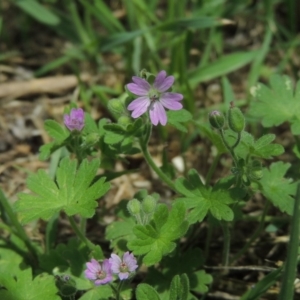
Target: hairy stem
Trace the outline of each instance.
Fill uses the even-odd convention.
[[[94,244],[87,239],[86,237],[79,228],[76,223],[73,216],[68,216],[69,221],[72,228],[81,241],[86,244],[86,245],[90,250],[94,250]]]
[[[218,153],[214,158],[213,163],[211,165],[206,177],[205,182],[206,186],[209,186],[209,184],[213,175],[218,164],[221,156],[222,155]]]
[[[145,159],[150,167],[152,168],[162,181],[164,181],[173,191],[177,192],[176,188],[172,180],[162,172],[162,171],[154,162],[148,150],[148,143],[150,138],[152,127],[150,124],[146,124],[147,128],[145,139],[140,138],[139,143],[140,141],[140,146],[143,153]]]

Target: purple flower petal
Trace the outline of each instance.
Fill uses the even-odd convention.
[[[120,271],[120,266],[122,262],[120,257],[119,256],[115,254],[111,254],[111,259],[110,257],[109,261],[111,265],[111,269],[113,273],[119,273]]]
[[[169,95],[163,94],[160,98],[160,102],[165,108],[173,110],[178,110],[182,109],[183,105],[178,101],[174,100],[174,98],[177,99],[175,96],[173,99],[173,97]],[[182,96],[183,95],[177,94],[178,95]]]
[[[149,91],[149,90],[151,87],[149,83],[144,79],[136,76],[133,76],[132,79],[134,83],[148,91]]]
[[[148,93],[149,89],[144,88],[144,87],[134,83],[130,83],[128,84],[127,85],[127,89],[132,93],[139,96],[146,96]]]
[[[94,259],[91,259],[91,261],[86,263],[87,268],[84,273],[87,279],[94,281],[94,284],[97,285],[105,284],[113,280],[112,275],[111,265],[108,259],[105,259],[102,264],[102,267],[99,262]]]
[[[166,71],[162,70],[164,71],[160,71],[157,75],[153,84],[154,88],[158,89],[158,88],[164,81],[166,77]]]
[[[84,112],[81,108],[75,109],[77,108],[73,108],[70,112],[70,114],[69,115],[65,114],[64,117],[64,123],[67,128],[72,131],[75,130],[81,131],[83,129],[84,125]]]
[[[127,265],[130,272],[136,271],[134,270],[138,267],[137,262],[133,254],[128,252],[126,252],[123,256],[123,262]]]
[[[161,71],[156,77],[156,78],[153,85],[159,92],[164,92],[170,88],[173,84],[174,82],[174,78],[175,77],[171,76],[166,77],[166,73],[165,71]]]
[[[133,111],[131,115],[133,118],[137,118],[146,112],[150,104],[150,100],[149,98],[145,96],[146,97],[140,97],[136,99],[129,104],[127,108],[128,110]]]
[[[160,99],[169,99],[173,101],[179,101],[183,99],[183,95],[179,93],[167,92],[168,93],[163,93],[160,97]]]
[[[157,101],[153,103],[149,111],[150,117],[150,119],[153,125],[157,125],[159,123],[163,124],[161,125],[166,125],[167,121],[167,118],[166,113],[164,108],[160,102]]]
[[[129,277],[129,273],[127,272],[125,273],[121,273],[121,271],[118,275],[120,280],[123,280],[128,278]]]

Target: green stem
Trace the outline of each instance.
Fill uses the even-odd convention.
[[[214,158],[213,163],[212,163],[208,172],[205,180],[206,186],[209,186],[209,184],[213,175],[218,164],[221,156],[222,155],[218,153]]]
[[[249,240],[245,245],[233,258],[230,263],[231,264],[232,264],[244,254],[252,244],[259,236],[264,227],[265,222],[265,218],[267,214],[270,205],[269,201],[268,201],[265,206],[263,211],[259,225]]]
[[[225,146],[230,153],[234,162],[236,168],[238,166],[237,161],[237,159],[232,147],[228,144],[226,140],[224,135],[224,131],[221,129],[220,128],[219,132],[222,140]]]
[[[240,144],[241,136],[241,132],[239,132],[237,138],[236,142],[234,144],[231,148],[233,149],[238,146],[239,142]]]
[[[80,239],[83,243],[85,243],[88,248],[92,251],[93,251],[95,247],[93,243],[89,241],[81,231],[77,225],[75,221],[73,216],[68,216],[69,221],[72,228],[76,234]]]
[[[300,229],[299,231],[300,221],[300,184],[297,185],[297,191],[295,199],[294,209],[291,226],[290,238],[287,253],[287,259],[285,263],[283,277],[281,286],[281,290],[278,298],[279,300],[292,299],[294,298],[294,291],[295,287],[294,285],[296,276],[297,264],[298,260],[299,238]]]
[[[229,262],[230,244],[230,231],[228,222],[223,222],[222,226],[224,237],[223,249],[222,258],[222,265],[224,266],[228,266]]]
[[[141,149],[143,153],[145,159],[150,167],[154,170],[161,180],[165,182],[173,191],[177,192],[177,190],[174,184],[170,178],[164,174],[160,168],[155,164],[148,150],[148,143],[150,138],[152,127],[150,124],[146,124],[147,128],[146,135],[144,141],[141,137],[139,140]]]
[[[30,240],[21,224],[19,222],[16,216],[13,211],[11,206],[8,201],[1,189],[0,190],[0,203],[4,209],[9,218],[10,221],[14,227],[16,231],[16,235],[21,238],[24,242],[26,246],[31,253],[34,259],[37,260],[38,252],[37,248],[32,244],[31,240]]]
[[[121,299],[120,296],[122,288],[124,281],[122,281],[124,280],[120,281],[119,286],[118,284],[117,295],[116,300],[120,300]]]

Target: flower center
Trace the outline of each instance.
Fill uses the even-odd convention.
[[[106,276],[106,272],[102,271],[98,271],[97,274],[97,279],[104,279]]]
[[[152,90],[151,88],[148,94],[148,96],[151,102],[154,102],[159,100],[160,94],[157,90],[152,88]]]
[[[123,272],[128,272],[128,265],[127,267],[126,263],[122,262],[120,265],[120,270],[123,274]]]

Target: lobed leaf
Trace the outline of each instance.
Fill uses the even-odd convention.
[[[293,134],[300,134],[300,81],[298,81],[295,91],[292,86],[292,82],[290,78],[286,76],[281,76],[277,74],[270,77],[270,87],[260,83],[251,88],[251,94],[259,101],[252,102],[250,109],[250,114],[262,119],[263,126],[268,127],[277,126],[287,121],[290,123]]]
[[[32,280],[32,270],[30,269],[20,270],[19,268],[13,275],[1,272],[0,277],[0,286],[2,287],[0,290],[0,298],[7,300],[41,300],[39,299],[48,300],[61,300],[60,296],[57,295],[58,291],[57,286],[56,288],[54,277],[50,275],[46,274],[41,274],[36,277]]]
[[[293,215],[294,199],[291,197],[294,196],[296,191],[296,182],[292,182],[291,180],[284,178],[284,176],[289,168],[291,164],[281,162],[271,163],[270,169],[263,169],[263,176],[260,182],[262,188],[262,192],[264,196],[283,212],[285,212],[290,215]]]
[[[79,214],[87,218],[92,217],[97,206],[96,200],[105,194],[109,188],[109,183],[105,183],[105,178],[103,177],[94,182],[93,180],[99,167],[99,160],[95,159],[90,162],[86,159],[84,159],[77,170],[77,161],[66,157],[61,161],[56,173],[56,181],[53,181],[49,175],[44,170],[40,170],[35,174],[30,175],[27,180],[27,186],[34,193],[28,194],[23,193],[19,194],[19,199],[15,204],[15,209],[20,215],[21,222],[26,223],[39,218],[47,220],[54,214],[63,210],[66,214],[70,216],[75,214]]]
[[[189,225],[185,219],[185,205],[182,203],[175,203],[170,213],[167,212],[167,207],[164,205],[159,205],[154,215],[153,220],[150,224],[144,226],[140,225],[135,226],[133,229],[136,238],[128,242],[128,247],[133,251],[135,255],[145,255],[143,262],[149,266],[159,262],[163,256],[173,251],[176,245],[174,241],[185,234]]]

